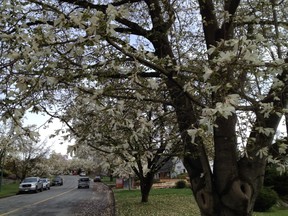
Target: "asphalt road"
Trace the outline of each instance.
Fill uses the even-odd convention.
[[[106,213],[101,214],[100,211],[105,211],[106,205],[110,205],[109,196],[109,192],[103,188],[103,183],[95,183],[91,180],[90,188],[77,189],[77,182],[78,176],[63,176],[64,182],[63,186],[54,186],[49,190],[36,193],[22,194],[6,198],[0,199],[0,216],[7,216],[5,215],[14,216],[61,216],[82,215],[111,215],[110,213],[104,214]],[[99,192],[96,188],[100,188]],[[101,206],[102,210],[96,208],[100,208]],[[98,205],[102,203],[102,206]]]

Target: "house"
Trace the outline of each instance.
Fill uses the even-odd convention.
[[[181,174],[186,173],[187,173],[186,167],[185,169],[183,162],[181,162],[183,161],[178,158],[173,159],[175,160],[174,163],[174,167],[173,171],[171,175],[172,178],[174,178]]]
[[[185,173],[187,172],[182,162],[179,158],[173,158],[165,163],[159,171],[155,174],[154,178],[156,179],[160,179],[175,178],[180,174]]]

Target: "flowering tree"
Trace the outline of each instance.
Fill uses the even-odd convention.
[[[7,163],[8,163],[7,167],[10,167],[11,172],[16,175],[16,177],[22,180],[28,176],[46,176],[50,174],[47,165],[46,160],[47,155],[48,157],[49,149],[45,147],[45,143],[40,144],[32,141],[28,138],[29,139],[25,139],[21,138],[15,142],[17,142],[17,146],[15,151],[10,153],[7,159]]]
[[[68,161],[68,166],[69,170],[74,172],[75,175],[75,171],[78,174],[80,174],[81,171],[84,171],[88,174],[86,175],[94,174],[95,170],[97,170],[99,166],[99,165],[93,157],[94,155],[91,154],[91,149],[88,155],[87,153],[85,158],[74,157]],[[91,155],[93,156],[90,156]]]
[[[4,167],[5,159],[7,152],[15,150],[14,145],[13,135],[10,129],[5,125],[1,125],[0,134],[0,161],[1,175]],[[1,183],[0,185],[1,187]]]
[[[175,114],[183,152],[183,161],[189,174],[192,190],[202,215],[251,215],[256,197],[263,182],[263,177],[267,159],[273,161],[268,152],[282,116],[286,114],[287,98],[287,6],[287,1],[265,0],[261,1],[237,0],[214,1],[210,0],[181,1],[175,0],[105,0],[101,1],[55,0],[48,1],[26,0],[16,1],[4,0],[1,9],[1,78],[1,109],[2,118],[13,117],[16,122],[28,108],[36,112],[46,109],[50,110],[57,103],[55,115],[65,114],[68,106],[81,97],[84,104],[94,103],[96,111],[106,97],[106,102],[124,99],[135,102],[144,101],[156,102],[160,94],[169,102],[169,107]],[[206,150],[207,137],[212,137],[213,153],[213,170],[211,170]],[[134,136],[142,137],[140,132]]]
[[[153,184],[154,176],[168,160],[180,155],[183,151],[180,144],[181,140],[179,135],[174,112],[168,108],[166,104],[146,101],[138,101],[137,103],[125,100],[113,100],[108,103],[104,101],[101,105],[95,106],[95,102],[94,104],[87,94],[85,98],[86,104],[83,100],[83,97],[76,97],[81,99],[69,107],[65,116],[62,116],[62,120],[66,122],[75,138],[76,144],[69,148],[78,156],[84,155],[86,159],[89,154],[95,154],[95,149],[97,152],[96,156],[100,161],[103,168],[107,170],[113,170],[115,175],[125,177],[132,175],[138,177],[140,181],[141,193],[142,196],[141,201],[147,203],[150,190]]]
[[[48,149],[42,149],[45,144],[41,147],[42,151],[42,156],[39,152],[39,149],[36,147],[37,139],[36,140],[38,134],[34,126],[18,127],[18,131],[15,131],[15,127],[12,121],[6,121],[1,124],[0,139],[0,166],[3,172],[4,168],[14,174],[19,178],[25,177],[28,174],[32,174],[29,172],[33,169],[38,171],[38,174],[40,169],[34,168],[38,165],[35,163],[40,161],[45,157],[43,157],[48,151]],[[33,134],[33,136],[29,136],[29,134]]]
[[[47,159],[47,163],[49,164],[49,169],[48,167],[49,172],[49,176],[53,175],[57,175],[69,173],[70,169],[70,160],[68,160],[67,156],[62,155],[59,153],[57,153],[54,151],[53,150]]]

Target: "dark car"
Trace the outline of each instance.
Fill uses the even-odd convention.
[[[59,185],[62,186],[63,184],[63,178],[59,176],[57,176],[52,180],[52,184],[50,185],[55,186]]]
[[[90,186],[90,178],[88,177],[80,177],[78,180],[78,188],[89,188]]]
[[[101,182],[101,177],[100,176],[96,176],[94,179],[94,182]]]

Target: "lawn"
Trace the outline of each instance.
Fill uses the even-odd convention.
[[[9,183],[11,184],[6,184],[2,185],[0,193],[0,198],[9,196],[14,195],[18,192],[19,183]]]
[[[140,203],[141,195],[139,190],[122,190],[116,189],[114,192],[116,203],[116,210],[118,216],[136,216],[134,215],[141,216],[165,216],[180,216],[178,215],[184,216],[199,215],[199,211],[197,206],[191,194],[191,190],[187,188],[188,189],[153,189],[150,194],[148,203]]]
[[[275,207],[271,208],[268,212],[262,213],[258,212],[254,213],[254,216],[287,216],[288,214],[288,209],[279,209]]]
[[[139,190],[130,190],[115,189],[114,193],[116,204],[116,208],[117,216],[130,216],[134,215],[141,216],[180,216],[200,216],[199,210],[192,195],[191,190],[187,188],[184,189],[153,189],[150,194],[148,203],[140,203],[141,195]],[[253,216],[288,216],[288,210],[280,210],[276,208],[272,208],[269,212],[263,213],[256,212]]]

